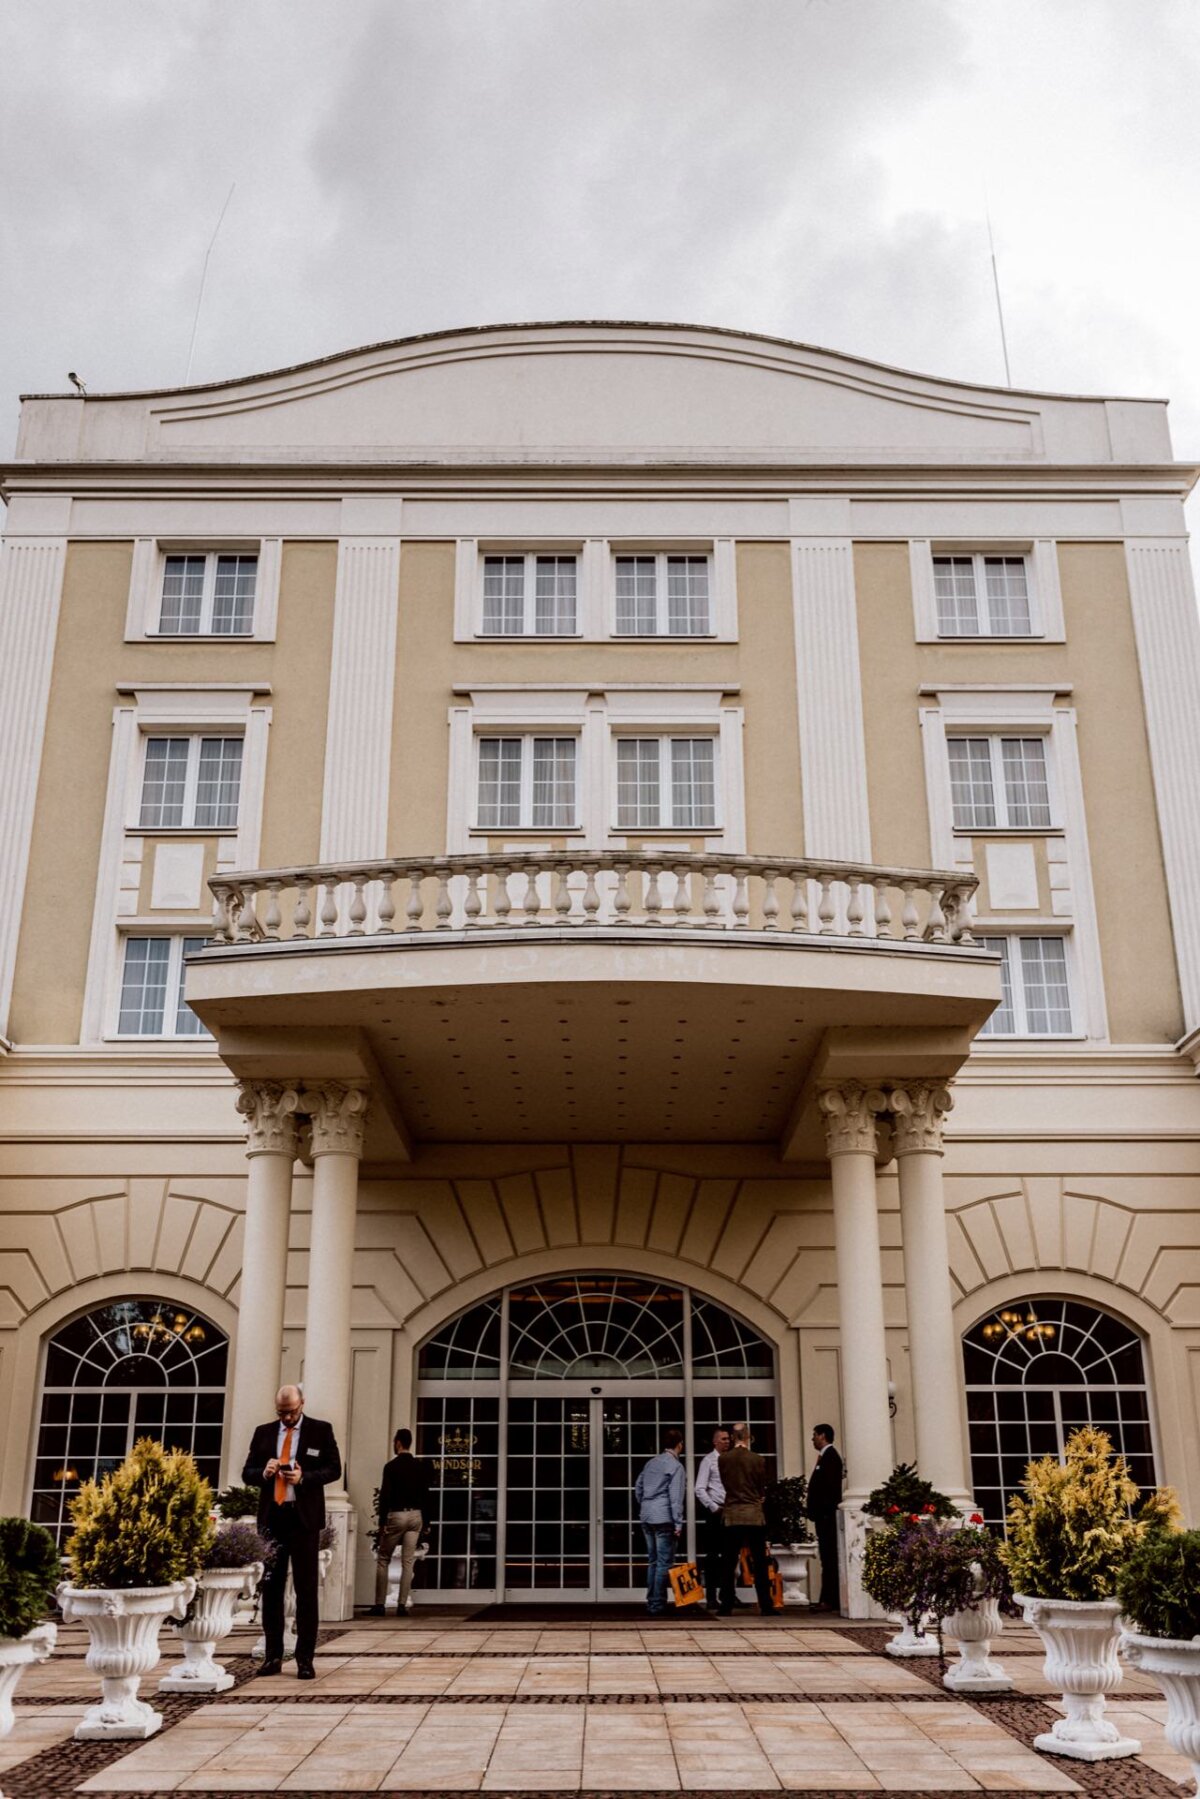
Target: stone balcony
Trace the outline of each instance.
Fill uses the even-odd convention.
[[[215,1036],[227,1065],[243,1079],[368,1079],[376,1095],[366,1154],[371,1162],[406,1161],[415,1141],[512,1142],[579,1140],[774,1141],[789,1160],[821,1162],[825,1144],[814,1097],[818,1080],[951,1077],[1000,997],[999,959],[972,940],[967,914],[975,881],[959,872],[835,864],[802,859],[616,849],[410,858],[248,872],[213,879],[217,918],[212,941],[188,962],[186,997]]]

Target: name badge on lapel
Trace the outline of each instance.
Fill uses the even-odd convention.
[[[310,1456],[317,1456],[319,1452],[317,1448],[308,1448],[306,1453]]]

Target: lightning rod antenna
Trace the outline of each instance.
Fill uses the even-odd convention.
[[[989,204],[985,186],[985,211],[991,262],[1006,380],[1006,385],[1011,388],[1012,384],[1003,312],[1002,300]]]
[[[217,237],[235,190],[236,182],[232,182],[205,254],[190,341],[184,385],[189,384],[198,326],[205,289],[210,257]]]

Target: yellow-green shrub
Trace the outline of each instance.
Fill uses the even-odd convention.
[[[209,1515],[214,1500],[211,1485],[201,1477],[191,1456],[180,1450],[166,1451],[158,1441],[140,1439],[125,1462],[100,1482],[85,1482],[70,1506],[75,1531],[66,1544],[74,1585],[108,1589],[168,1586],[198,1573],[213,1530]]]

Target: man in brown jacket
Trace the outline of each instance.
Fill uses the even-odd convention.
[[[718,1472],[725,1494],[722,1533],[721,1579],[718,1614],[729,1617],[733,1611],[738,1557],[743,1545],[750,1551],[760,1612],[767,1617],[782,1610],[773,1604],[769,1577],[764,1499],[766,1484],[766,1463],[752,1448],[749,1425],[741,1422],[732,1428],[732,1447],[718,1458]]]

